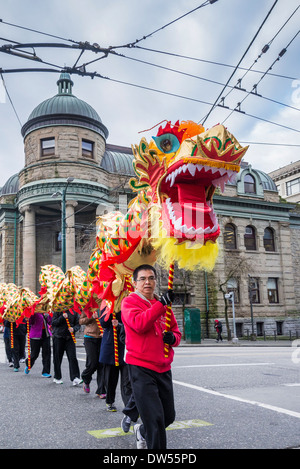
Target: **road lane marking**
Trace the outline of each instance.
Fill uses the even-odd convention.
[[[186,365],[181,366],[179,365],[176,366],[176,365],[172,367],[172,369],[177,368],[185,368],[204,367],[217,367],[244,366],[267,366],[276,364],[274,363],[232,363],[230,364],[214,364]]]
[[[130,430],[128,433],[124,433],[120,426],[115,428],[105,429],[90,431],[86,432],[98,439],[111,438],[111,437],[124,436],[132,435],[134,431]],[[196,419],[191,419],[193,420],[176,421],[165,430],[177,430],[196,427],[201,427],[213,425],[213,424],[202,420]]]
[[[173,383],[203,392],[217,396],[229,399],[248,404],[254,405],[260,407],[290,416],[300,418],[300,413],[286,409],[256,401],[250,400],[227,394],[222,393],[208,389],[198,386],[174,380],[173,379]]]

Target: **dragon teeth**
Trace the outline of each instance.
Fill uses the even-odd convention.
[[[177,219],[176,218],[174,209],[170,198],[169,198],[165,201],[168,210],[169,216],[176,230],[181,232],[184,234],[195,234],[199,235],[204,234],[208,234],[216,232],[218,228],[218,223],[217,218],[213,210],[210,213],[210,217],[213,224],[213,228],[207,227],[204,231],[202,227],[197,228],[193,227],[194,226],[188,228],[186,225],[182,225],[182,216]]]
[[[224,168],[218,168],[204,165],[189,163],[181,166],[168,175],[165,182],[170,182],[170,188],[174,185],[177,175],[183,173],[185,174],[187,170],[193,178],[197,171],[201,172],[204,168],[205,173],[209,171],[214,175],[217,171],[221,176],[211,182],[215,187],[220,186],[222,192],[224,191],[226,182],[229,181],[233,182],[237,172],[231,170],[227,170]]]

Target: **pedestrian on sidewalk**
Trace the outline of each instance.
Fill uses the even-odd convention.
[[[169,290],[158,298],[155,294],[156,282],[157,277],[155,268],[150,265],[141,265],[133,272],[133,282],[136,290],[124,299],[121,306],[122,318],[125,327],[126,347],[126,361],[129,367],[129,371],[134,398],[142,423],[134,425],[134,430],[137,442],[137,448],[162,449],[167,448],[166,429],[175,419],[175,410],[171,368],[174,354],[173,347],[178,346],[180,342],[181,336],[174,314],[171,310],[170,326],[169,330],[165,331],[166,317],[166,307],[172,303],[174,297],[173,291]],[[168,344],[168,352],[165,353],[165,344]]]
[[[96,393],[103,400],[106,396],[106,392],[104,378],[104,366],[99,360],[101,346],[103,333],[100,330],[97,320],[99,321],[100,312],[98,311],[93,312],[92,317],[88,318],[84,311],[80,314],[79,323],[81,326],[85,326],[84,333],[84,344],[86,352],[86,361],[85,368],[81,375],[83,382],[83,388],[86,393],[90,393],[90,384],[92,380],[92,376],[96,371],[96,380],[97,384]]]
[[[29,319],[29,324],[30,332],[29,330],[30,344],[31,353],[30,362],[30,368],[32,368],[36,360],[39,356],[41,349],[42,351],[42,376],[46,378],[50,378],[51,376],[50,372],[51,364],[51,347],[50,338],[52,335],[50,328],[51,322],[51,318],[50,314],[34,313]],[[26,375],[30,373],[28,357],[25,361],[26,366],[24,371]]]
[[[217,338],[216,341],[219,342],[219,340],[223,341],[222,334],[222,325],[221,321],[220,321],[216,319],[215,322],[214,326],[216,330],[217,334]]]
[[[57,384],[63,384],[62,380],[61,365],[64,353],[66,352],[69,364],[69,373],[70,379],[75,387],[83,382],[80,378],[80,372],[76,352],[76,346],[72,336],[72,333],[75,337],[75,333],[80,330],[79,315],[77,312],[70,309],[69,311],[54,312],[52,319],[53,354],[54,374],[54,382]],[[69,321],[70,327],[68,325],[67,320]]]

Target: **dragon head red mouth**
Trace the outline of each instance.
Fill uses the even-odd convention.
[[[134,168],[140,180],[131,180],[131,186],[135,191],[144,190],[149,196],[150,206],[160,207],[164,237],[176,238],[176,244],[187,242],[195,242],[203,245],[208,241],[215,243],[220,233],[220,229],[217,218],[213,208],[213,197],[216,187],[220,187],[222,193],[227,182],[232,181],[235,175],[239,172],[241,160],[248,147],[242,147],[232,134],[222,125],[217,125],[206,131],[195,123],[189,122],[176,123],[173,127],[168,122],[164,129],[160,128],[158,133],[148,145],[144,138],[138,147],[133,148],[135,157]]]
[[[209,240],[213,242],[217,239],[220,233],[217,217],[214,211],[212,199],[216,187],[220,186],[221,190],[224,190],[225,183],[233,179],[236,173],[234,171],[223,168],[212,167],[199,163],[197,163],[193,157],[192,162],[185,162],[179,161],[170,167],[165,178],[161,182],[160,191],[163,202],[163,211],[162,215],[164,226],[168,228],[169,235],[177,239],[179,243],[185,240],[196,241],[200,241],[204,244]]]

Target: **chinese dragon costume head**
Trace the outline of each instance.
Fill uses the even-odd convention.
[[[134,157],[133,164],[136,177],[131,179],[129,184],[136,196],[130,203],[127,213],[113,212],[98,218],[97,246],[92,256],[87,276],[93,291],[98,297],[105,298],[118,310],[123,296],[128,294],[132,272],[138,265],[159,263],[164,266],[168,266],[176,262],[180,268],[192,270],[198,269],[213,270],[218,253],[217,239],[220,233],[220,228],[213,207],[213,195],[217,186],[223,191],[226,182],[231,181],[239,171],[242,158],[248,147],[242,147],[231,133],[222,125],[217,125],[208,130],[191,121],[177,122],[173,126],[169,121],[164,127],[160,127],[157,134],[149,143],[143,137],[139,144],[132,147]]]
[[[15,286],[10,296],[5,285],[1,285],[0,306],[0,315],[12,321],[21,319],[24,315],[28,317],[36,311],[47,312],[75,307],[80,313],[83,309],[89,315],[100,306],[102,301],[106,302],[108,312],[119,311],[122,299],[132,290],[131,277],[135,268],[142,264],[153,264],[157,262],[166,267],[171,266],[176,262],[180,268],[191,270],[204,269],[209,271],[213,269],[218,255],[218,240],[220,229],[213,206],[213,194],[218,186],[223,192],[226,181],[231,181],[239,171],[242,158],[248,147],[243,148],[231,133],[222,125],[217,125],[207,130],[192,121],[177,122],[173,125],[168,121],[164,127],[159,127],[157,135],[153,137],[149,143],[143,137],[138,145],[133,146],[133,166],[136,176],[130,180],[129,185],[136,195],[131,201],[126,214],[116,211],[101,216],[97,221],[96,247],[91,256],[87,273],[78,266],[71,268],[66,274],[55,266],[50,265],[41,267],[40,281],[41,285],[40,297],[36,297],[33,293]]]

